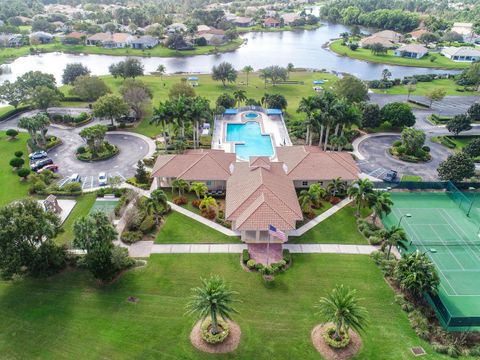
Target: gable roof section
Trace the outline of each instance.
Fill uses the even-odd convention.
[[[266,159],[260,157],[253,160],[251,164],[244,162],[235,163],[235,167],[232,175],[227,181],[227,192],[225,216],[227,220],[235,221],[235,230],[268,230],[268,225],[272,225],[281,230],[290,230],[295,229],[296,221],[303,218],[293,183],[286,175],[283,169],[283,164],[278,162],[266,164]]]
[[[159,177],[170,177],[181,178],[188,181],[199,180],[226,180],[230,177],[230,172],[229,168],[231,163],[235,162],[235,154],[231,153],[226,153],[222,150],[192,150],[180,155],[162,155],[158,157],[152,172],[152,176]]]
[[[345,152],[325,152],[314,146],[296,146],[292,147],[278,147],[276,150],[279,161],[285,163],[287,167],[287,175],[289,179],[293,181],[298,180],[312,181],[331,180],[339,177],[345,180],[353,180],[358,179],[359,170],[354,160],[350,154]]]

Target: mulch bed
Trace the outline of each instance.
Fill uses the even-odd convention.
[[[348,346],[342,349],[335,349],[329,346],[324,340],[323,335],[326,329],[332,326],[331,322],[326,324],[322,324],[317,326],[312,330],[311,337],[314,346],[317,350],[325,359],[330,360],[344,360],[348,359],[352,357],[358,353],[362,345],[362,340],[356,332],[349,330],[349,334],[351,340]]]
[[[193,328],[190,335],[190,339],[193,346],[197,349],[203,352],[212,353],[227,353],[232,352],[236,350],[240,342],[241,336],[241,332],[240,327],[236,323],[231,321],[227,321],[230,328],[230,332],[228,336],[225,341],[219,344],[212,345],[207,343],[202,339],[201,334],[201,327],[202,321],[198,321]]]

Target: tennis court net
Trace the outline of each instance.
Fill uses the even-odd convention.
[[[446,190],[447,194],[462,211],[467,215],[469,215],[469,213],[473,204],[472,200],[470,199],[463,193],[450,181],[448,181],[446,185]]]

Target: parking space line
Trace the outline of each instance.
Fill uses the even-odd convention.
[[[118,172],[115,173],[125,181],[127,180],[125,177]]]

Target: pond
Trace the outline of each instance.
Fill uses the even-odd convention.
[[[325,23],[320,28],[313,30],[280,32],[250,33],[243,35],[247,42],[235,51],[216,55],[202,55],[189,57],[171,58],[138,58],[144,63],[146,73],[155,71],[159,64],[165,64],[168,73],[182,72],[199,73],[210,73],[212,66],[224,61],[232,63],[236,69],[240,69],[247,65],[251,65],[256,70],[271,65],[285,66],[289,63],[293,63],[297,67],[313,69],[324,69],[341,73],[349,73],[365,80],[380,79],[382,70],[387,67],[395,78],[399,78],[409,75],[431,73],[459,73],[454,71],[398,66],[370,63],[337,55],[322,46],[331,39],[338,38],[340,33],[349,31],[349,27],[343,25]],[[40,55],[31,55],[19,58],[9,64],[11,73],[0,76],[0,82],[7,79],[13,79],[30,70],[36,70],[54,74],[59,84],[63,70],[68,63],[81,63],[87,66],[95,76],[108,74],[108,68],[111,64],[123,60],[124,56],[92,55],[76,55],[60,53],[49,53]]]

